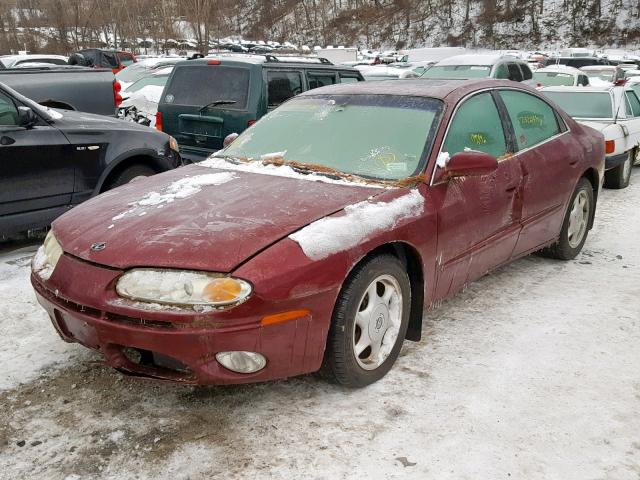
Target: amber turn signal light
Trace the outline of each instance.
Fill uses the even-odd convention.
[[[310,311],[306,309],[296,310],[270,315],[263,317],[261,321],[261,325],[271,325],[281,323],[311,315]]]
[[[608,154],[613,153],[615,150],[615,141],[613,140],[609,140],[605,141],[605,153]]]

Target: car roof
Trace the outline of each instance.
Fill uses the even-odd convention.
[[[537,69],[534,73],[542,72],[569,73],[567,74],[577,75],[583,73],[580,69],[561,64],[557,64],[551,65],[541,68]]]
[[[618,69],[618,67],[614,65],[591,65],[589,66],[585,66],[580,68],[580,70],[587,71],[596,71],[600,70],[609,71],[613,71]]]
[[[567,92],[579,93],[598,92],[611,92],[612,88],[616,88],[612,85],[608,86],[550,86],[541,88],[541,91]]]
[[[535,93],[535,90],[521,83],[507,80],[483,79],[407,79],[383,81],[345,83],[313,89],[302,93],[297,96],[309,96],[326,94],[337,95],[374,95],[407,96],[430,98],[434,98],[443,100],[451,94],[463,96],[474,91],[489,88],[507,87]]]
[[[182,61],[177,64],[181,66],[188,65],[205,65],[212,60],[219,60],[224,64],[228,63],[233,64],[247,64],[274,67],[288,67],[295,66],[301,68],[326,69],[335,70],[343,70],[352,72],[357,71],[352,66],[336,65],[321,57],[281,56],[277,56],[269,54],[265,55],[249,54],[226,54],[222,54],[210,55],[204,58],[195,59]]]
[[[518,61],[523,61],[513,55],[493,54],[474,54],[472,55],[458,55],[446,58],[440,61],[436,64],[437,66],[456,65],[482,65],[491,66],[501,60]]]

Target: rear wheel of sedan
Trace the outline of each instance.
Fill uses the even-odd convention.
[[[626,188],[629,184],[631,173],[635,158],[635,150],[633,150],[628,152],[627,157],[623,163],[616,167],[605,172],[604,187],[612,189],[621,189]]]
[[[128,183],[138,177],[147,177],[156,174],[156,171],[152,168],[145,165],[136,164],[128,167],[123,170],[111,179],[108,182],[104,190],[109,190]]]
[[[575,258],[582,248],[586,240],[588,233],[590,220],[594,210],[595,204],[592,184],[585,178],[581,178],[576,187],[572,195],[567,212],[566,212],[559,239],[555,244],[543,250],[542,253],[553,258],[568,260]]]
[[[332,322],[328,336],[323,367],[324,372],[341,384],[350,387],[364,387],[382,378],[391,368],[398,356],[407,330],[411,300],[411,288],[405,265],[394,256],[385,254],[373,257],[358,265],[347,279],[340,293],[333,313]]]

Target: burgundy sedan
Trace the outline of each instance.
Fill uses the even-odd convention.
[[[38,298],[62,338],[101,352],[108,364],[128,374],[190,383],[219,384],[265,381],[322,370],[343,385],[364,386],[384,377],[396,360],[404,339],[419,341],[424,309],[502,264],[539,250],[556,259],[572,259],[581,251],[591,227],[603,176],[604,144],[602,135],[577,123],[534,90],[515,82],[487,80],[411,80],[338,85],[309,91],[294,98],[267,115],[220,152],[204,162],[134,182],[94,198],[57,219],[33,262],[32,282]]]

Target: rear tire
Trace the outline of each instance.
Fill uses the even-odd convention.
[[[323,368],[325,374],[342,385],[350,387],[364,387],[380,379],[391,369],[399,354],[408,326],[411,302],[411,288],[405,265],[394,256],[386,254],[369,258],[354,269],[345,282],[336,302],[328,335]]]
[[[594,212],[595,204],[592,184],[587,179],[583,177],[579,181],[571,197],[564,220],[559,238],[557,242],[541,251],[544,256],[564,260],[570,260],[576,257],[581,250],[587,238],[589,228],[589,224]]]
[[[157,173],[154,169],[145,165],[138,164],[127,167],[108,181],[103,191],[109,190],[128,183],[137,177],[146,177],[151,176]]]
[[[631,173],[635,160],[635,149],[628,152],[626,160],[618,166],[605,172],[604,187],[611,189],[621,189],[625,188],[629,185]]]

